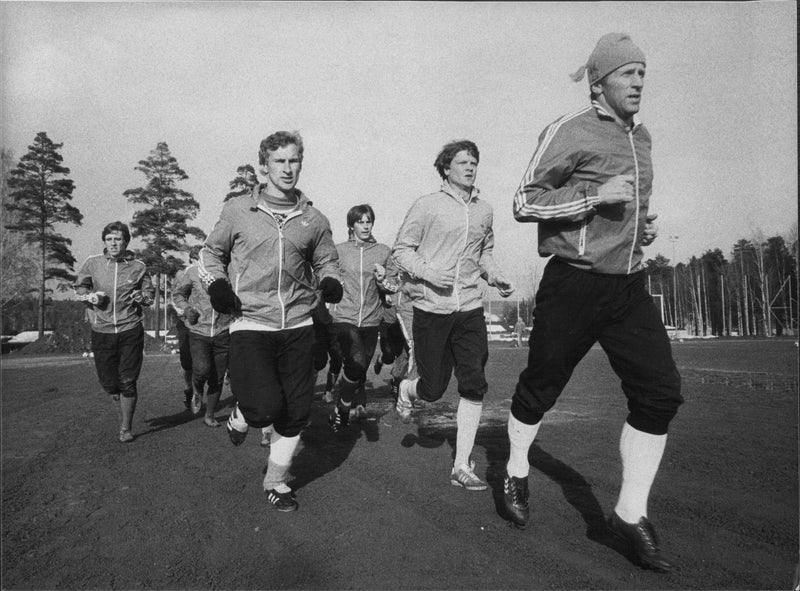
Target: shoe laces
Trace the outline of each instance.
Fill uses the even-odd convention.
[[[525,491],[523,491],[523,487],[519,486],[514,478],[509,475],[504,478],[504,491],[511,497],[513,505],[519,505],[521,506],[527,503]]]
[[[655,551],[658,549],[658,540],[655,531],[650,522],[646,518],[642,518],[636,525],[636,529],[637,529],[643,542],[648,549]]]

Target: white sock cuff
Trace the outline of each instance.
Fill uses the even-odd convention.
[[[283,492],[280,487],[285,486],[285,483],[290,467],[289,465],[284,465],[273,462],[271,458],[268,462],[267,470],[262,483],[263,490],[268,491],[266,490],[276,489],[280,492]]]
[[[509,437],[519,438],[522,440],[529,441],[529,445],[532,444],[541,424],[541,421],[535,424],[530,425],[519,420],[509,411],[508,422],[508,429]]]
[[[271,439],[271,444],[270,448],[269,461],[279,465],[290,466],[294,453],[299,443],[300,438],[299,434],[293,437],[286,437],[274,432]]]
[[[660,435],[656,435],[635,429],[629,423],[625,422],[620,437],[620,449],[623,454],[629,451],[640,453],[655,453],[660,457],[664,450],[667,439],[667,434]]]
[[[541,422],[531,425],[522,422],[515,418],[509,411],[508,424],[507,428],[510,446],[510,453],[506,468],[509,475],[515,477],[519,478],[528,476],[530,467],[528,460],[528,454],[530,447],[533,443],[538,432]]]

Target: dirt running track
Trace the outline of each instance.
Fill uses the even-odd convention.
[[[798,558],[798,438],[797,351],[792,340],[675,343],[675,356],[684,375],[685,404],[674,422],[663,463],[651,497],[650,515],[681,570],[667,575],[638,569],[608,540],[602,526],[604,514],[614,506],[619,482],[618,437],[627,410],[615,379],[601,350],[592,349],[543,427],[531,452],[532,523],[525,531],[512,528],[497,512],[500,477],[508,451],[505,422],[516,377],[525,362],[526,350],[492,347],[488,371],[490,390],[475,452],[478,474],[487,478],[493,490],[476,494],[449,485],[448,475],[454,446],[455,389],[453,383],[442,401],[423,410],[413,424],[402,425],[393,414],[384,375],[369,375],[374,387],[370,420],[352,425],[349,434],[335,438],[327,429],[325,404],[316,398],[312,425],[304,432],[292,475],[301,510],[285,515],[266,505],[260,486],[267,455],[255,430],[240,448],[231,446],[223,428],[211,429],[183,410],[177,356],[148,356],[145,360],[132,444],[117,443],[115,410],[98,386],[92,362],[78,358],[2,358],[2,589],[791,589]],[[228,417],[230,397],[226,387],[218,417]]]

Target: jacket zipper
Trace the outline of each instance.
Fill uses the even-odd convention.
[[[640,205],[639,196],[639,172],[638,159],[636,155],[633,137],[633,129],[627,132],[634,162],[635,176],[635,198],[636,202],[635,206],[634,229],[633,240],[632,240],[627,269],[627,274],[630,274],[632,269],[632,263],[638,234],[639,216]]]
[[[364,249],[362,245],[359,248],[360,257],[359,272],[359,287],[360,299],[359,306],[358,323],[358,327],[362,327],[361,326],[363,319],[364,290],[363,273],[363,255]]]
[[[296,211],[291,213],[284,218],[283,224],[279,223],[276,217],[270,211],[266,210],[266,212],[273,220],[276,224],[278,230],[279,240],[279,263],[277,289],[278,298],[281,310],[281,329],[286,329],[286,314],[285,303],[281,295],[281,281],[283,273],[284,247],[284,238],[283,227],[293,218],[302,214],[302,212]]]
[[[585,218],[581,223],[580,233],[579,234],[579,239],[578,256],[582,256],[585,254],[586,238],[587,225],[587,221]]]
[[[285,304],[281,295],[281,280],[283,272],[283,252],[284,248],[283,239],[284,239],[282,227],[278,223],[279,239],[279,260],[278,277],[277,292],[281,310],[281,329],[285,329]]]
[[[459,312],[461,308],[460,300],[460,296],[458,288],[458,281],[460,274],[461,253],[458,254],[455,272],[453,291],[456,301],[456,308]],[[467,249],[469,237],[469,226],[470,222],[469,211],[469,203],[462,200],[462,203],[464,207],[465,219],[465,233],[464,242],[462,250],[462,254]]]
[[[113,295],[114,295],[112,308],[112,312],[114,323],[115,333],[118,333],[119,331],[117,323],[116,307],[117,295],[118,271],[118,264],[115,259],[114,282],[114,290]]]

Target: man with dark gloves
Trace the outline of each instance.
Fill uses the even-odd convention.
[[[314,387],[313,354],[314,332],[312,314],[320,301],[335,303],[342,297],[337,254],[328,221],[296,186],[302,166],[303,143],[299,133],[279,131],[264,139],[260,144],[259,161],[267,182],[255,186],[251,194],[227,201],[200,255],[201,273],[215,311],[236,316],[230,327],[230,384],[237,403],[226,425],[233,444],[242,444],[249,427],[263,428],[273,425],[268,463],[263,485],[269,503],[284,512],[297,510],[298,505],[293,492],[287,484],[288,474],[302,428],[308,423]]]

